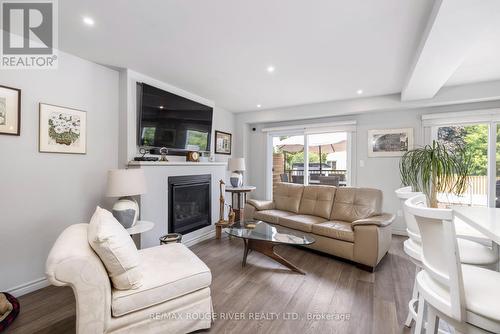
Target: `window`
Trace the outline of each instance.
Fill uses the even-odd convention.
[[[477,124],[473,125],[463,125],[443,126],[437,127],[437,140],[449,148],[462,147],[471,155],[471,172],[467,182],[468,184],[466,192],[461,196],[445,193],[438,194],[438,200],[443,203],[454,204],[463,204],[484,206],[488,206],[488,140],[489,128],[487,124]]]
[[[272,179],[273,187],[278,182],[286,182],[300,184],[306,184],[329,185],[344,186],[348,185],[348,140],[349,136],[347,132],[333,132],[329,133],[298,135],[280,135],[272,136]]]
[[[430,141],[437,140],[452,147],[458,145],[462,146],[470,153],[472,160],[472,168],[466,191],[462,196],[456,196],[449,194],[438,194],[438,200],[446,204],[461,204],[479,206],[500,207],[500,109],[486,109],[470,111],[422,115],[422,124],[427,137]]]
[[[273,136],[273,153],[272,164],[273,186],[278,182],[285,182],[303,184],[304,182],[304,135],[286,136]]]

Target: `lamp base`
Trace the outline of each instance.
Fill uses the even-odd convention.
[[[131,197],[122,197],[115,203],[112,209],[112,214],[126,229],[131,227],[135,225],[137,221],[139,213],[139,207],[137,202]]]
[[[243,184],[243,178],[242,173],[236,171],[232,173],[230,177],[230,181],[231,185],[235,188],[241,187]]]

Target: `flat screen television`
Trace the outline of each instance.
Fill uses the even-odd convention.
[[[155,148],[165,147],[169,149],[169,154],[174,153],[183,154],[187,151],[193,151],[206,152],[210,151],[213,108],[177,95],[143,83],[137,83],[138,125],[138,142],[140,147]]]

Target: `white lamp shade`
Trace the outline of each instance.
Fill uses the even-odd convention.
[[[118,197],[131,196],[138,195],[146,193],[146,183],[144,173],[142,169],[116,169],[108,171],[108,180],[107,187],[106,196],[111,197]]]
[[[245,171],[245,159],[243,158],[230,158],[228,162],[228,170],[233,171]]]

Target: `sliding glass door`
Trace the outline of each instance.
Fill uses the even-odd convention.
[[[349,185],[350,175],[349,166],[349,147],[348,142],[349,134],[346,132],[331,132],[329,133],[295,134],[286,134],[272,135],[272,167],[272,179],[273,187],[278,182],[286,182],[300,184],[306,184],[345,186]]]
[[[334,133],[325,133],[308,135],[308,180],[309,184],[319,184],[341,186],[347,186],[347,132],[336,132]]]
[[[272,164],[273,186],[278,182],[298,183],[303,185],[304,181],[304,135],[282,135],[273,137],[273,151]]]
[[[467,188],[464,194],[460,196],[447,193],[442,193],[438,195],[438,201],[446,205],[457,204],[462,204],[476,206],[481,206],[500,207],[500,127],[494,122],[484,122],[486,123],[469,124],[459,124],[436,126],[432,128],[432,138],[452,148],[458,146],[464,147],[471,156],[471,172],[467,182]]]

